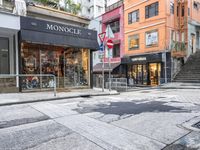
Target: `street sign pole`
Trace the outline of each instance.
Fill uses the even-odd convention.
[[[111,61],[110,63],[111,59],[110,61],[111,54],[111,50],[113,46],[113,43],[111,39],[110,41],[110,38],[114,38],[114,35],[110,26],[109,24],[106,29],[106,34],[109,40],[108,39],[107,43],[108,53],[109,57],[108,55],[109,67],[109,91],[111,91]],[[108,42],[108,40],[109,41],[109,45]]]
[[[98,35],[101,42],[100,51],[102,51],[101,57],[102,61],[102,92],[104,92],[104,63],[105,49],[104,41],[106,33],[107,32],[101,32],[103,33],[99,33]]]
[[[111,71],[110,70],[111,70],[110,57],[111,56],[110,52],[110,48],[108,48],[109,59],[109,91],[111,91]],[[110,30],[109,32],[110,28],[109,26],[108,31],[108,40],[110,37]]]
[[[109,91],[111,91],[111,61],[110,63],[111,57],[111,52],[113,51],[111,51],[113,47],[113,41],[110,39],[107,40],[108,53],[109,67]]]
[[[104,52],[102,58],[102,92],[104,92],[104,64],[105,50],[105,46],[104,48]]]

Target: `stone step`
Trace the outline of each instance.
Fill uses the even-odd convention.
[[[200,80],[175,80],[172,82],[177,82],[190,83],[200,83]]]

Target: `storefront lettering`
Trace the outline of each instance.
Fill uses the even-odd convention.
[[[146,61],[146,57],[139,57],[138,58],[134,58],[130,59],[134,62],[135,61]]]
[[[69,33],[77,35],[81,35],[81,30],[80,29],[76,29],[71,27],[61,26],[57,25],[47,24],[47,28],[45,29],[49,30],[63,32]]]

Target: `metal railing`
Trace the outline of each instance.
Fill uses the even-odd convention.
[[[121,6],[122,4],[123,6],[123,0],[121,0],[105,8],[105,11],[108,12],[112,10]]]
[[[38,89],[46,88],[53,88],[54,96],[56,96],[56,76],[52,74],[0,74],[0,79],[4,79],[13,77],[16,78],[16,83],[16,87],[19,87],[19,86],[17,86],[17,83],[19,80],[20,86],[24,91],[25,90],[35,89],[40,88]],[[46,82],[42,82],[44,81],[48,81],[48,83]],[[19,78],[22,77],[22,79]],[[50,79],[48,78],[49,76],[50,78]]]
[[[111,89],[119,91],[127,91],[127,78],[110,78],[106,83],[106,88],[108,89],[110,85]]]

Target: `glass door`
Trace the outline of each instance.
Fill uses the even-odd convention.
[[[0,74],[8,74],[10,73],[9,68],[10,70],[9,63],[9,39],[7,38],[0,38]]]
[[[153,85],[158,85],[160,80],[161,68],[161,64],[159,63],[150,63],[149,66],[149,71],[150,85],[155,86]]]

